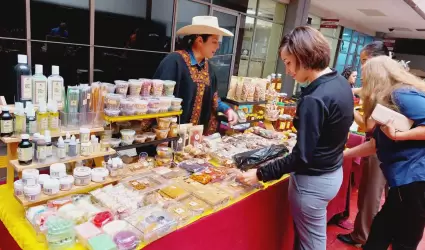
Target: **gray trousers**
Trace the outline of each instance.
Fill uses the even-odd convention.
[[[289,198],[291,210],[299,240],[299,245],[298,249],[303,250],[326,250],[327,206],[330,200],[334,198],[338,192],[341,186],[343,178],[343,169],[341,167],[333,172],[318,176],[312,176],[291,174],[289,189]]]

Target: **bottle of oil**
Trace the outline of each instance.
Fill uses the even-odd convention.
[[[33,135],[35,132],[36,134],[38,129],[37,127],[36,114],[33,106],[31,102],[28,102],[26,108],[25,107],[26,119],[26,133]]]
[[[282,74],[277,74],[276,83],[276,90],[279,94],[281,92],[282,82]]]
[[[25,115],[23,103],[19,102],[17,102],[16,101],[15,106],[14,117],[15,115],[14,124],[14,130],[16,134],[22,134],[26,133],[26,115]]]
[[[59,131],[59,114],[56,101],[50,101],[48,105],[48,127],[50,131],[54,133]]]
[[[18,158],[19,164],[24,165],[28,165],[32,163],[33,153],[33,149],[32,144],[29,140],[29,137],[31,137],[27,134],[22,134],[21,137],[21,141],[18,146]]]
[[[269,88],[270,89],[276,89],[276,75],[277,74],[273,73],[271,75],[271,82]]]
[[[9,107],[7,106],[3,106],[2,108],[2,112],[0,118],[0,135],[3,137],[12,136],[13,134],[13,118],[9,111]]]
[[[48,121],[49,117],[49,113],[47,111],[45,102],[40,102],[39,108],[37,112],[37,128],[39,133],[44,134],[45,131],[49,129],[49,125]]]

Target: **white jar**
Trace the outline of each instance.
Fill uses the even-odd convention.
[[[55,163],[50,166],[50,174],[51,178],[53,178],[58,179],[63,177],[66,176],[66,167],[64,163]]]
[[[48,179],[50,179],[50,175],[44,174],[40,174],[38,177],[38,185],[39,183],[42,189],[43,187],[44,181]]]
[[[27,201],[33,202],[39,200],[41,192],[41,186],[38,184],[34,185],[28,186],[24,186],[24,195]]]
[[[104,182],[109,174],[109,172],[106,168],[102,167],[98,167],[91,170],[92,181],[100,183],[100,182]]]
[[[44,181],[43,188],[43,193],[47,195],[53,195],[58,193],[60,189],[60,183],[58,179],[48,179]]]
[[[90,184],[91,180],[91,169],[88,167],[76,167],[73,172],[74,179],[74,184],[77,186],[84,186]]]
[[[22,180],[16,180],[14,183],[14,194],[17,196],[22,196],[24,192],[24,186]]]
[[[80,142],[82,143],[86,143],[90,141],[90,129],[86,128],[80,128]]]
[[[60,190],[65,191],[67,191],[71,189],[73,185],[74,181],[74,177],[72,175],[68,175],[64,177],[63,176],[60,180],[59,178],[60,186]]]
[[[22,181],[24,186],[33,186],[37,184],[39,174],[39,170],[37,169],[26,169],[22,171]]]
[[[81,153],[80,151],[81,156],[90,156],[91,152],[92,154],[92,150],[91,143],[89,142],[85,143],[81,143]]]

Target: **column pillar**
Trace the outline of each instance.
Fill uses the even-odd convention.
[[[286,16],[284,24],[283,36],[287,34],[296,27],[306,25],[308,17],[308,13],[310,6],[311,0],[291,0],[289,4],[287,5],[287,9]],[[277,73],[281,73],[284,79],[283,81],[282,92],[286,93],[290,96],[292,96],[294,86],[295,82],[291,77],[285,74],[285,68],[284,64],[280,58],[280,53],[279,58],[277,65],[277,70],[276,68]]]

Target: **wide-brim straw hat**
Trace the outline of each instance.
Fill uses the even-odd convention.
[[[200,35],[204,34],[224,36],[234,36],[234,34],[228,30],[223,28],[220,28],[219,26],[217,17],[213,16],[196,16],[192,18],[192,24],[190,25],[185,26],[181,28],[177,31],[177,35]]]

